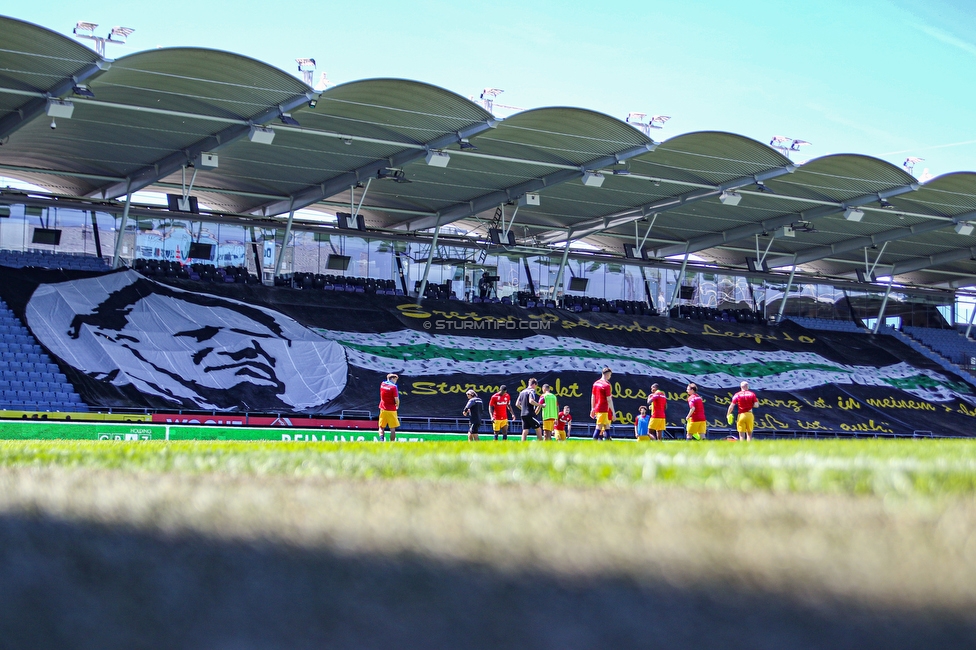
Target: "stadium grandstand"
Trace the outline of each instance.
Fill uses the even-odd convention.
[[[768,435],[968,435],[976,409],[976,342],[972,341],[976,271],[976,173],[960,171],[921,182],[908,171],[867,155],[835,153],[798,164],[779,149],[734,133],[696,131],[659,142],[625,121],[582,108],[554,107],[521,111],[502,119],[469,99],[419,81],[374,78],[316,90],[302,79],[242,55],[199,48],[160,48],[111,59],[44,27],[0,16],[0,175],[20,182],[0,190],[1,316],[0,405],[7,417],[83,417],[98,412],[140,413],[162,418],[189,413],[231,413],[369,420],[377,416],[377,387],[387,372],[400,372],[404,426],[424,430],[467,430],[460,418],[465,388],[474,387],[487,398],[502,383],[514,388],[531,375],[551,384],[580,420],[573,433],[585,436],[590,384],[604,364],[612,365],[623,429],[655,380],[679,403],[688,380],[699,383],[716,430],[723,428],[725,404],[743,378],[761,395],[756,432]],[[680,432],[682,405],[677,404],[667,423]]]

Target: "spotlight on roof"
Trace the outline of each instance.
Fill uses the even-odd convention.
[[[75,85],[72,89],[73,95],[89,98],[94,98],[95,96],[93,92],[85,85]]]
[[[344,145],[350,146],[354,143],[352,137],[344,137],[342,141]]]
[[[612,171],[613,175],[630,175],[631,171],[628,169],[617,169]]]
[[[255,125],[251,125],[248,136],[249,141],[261,144],[272,144],[275,134],[274,130],[269,127]]]
[[[582,177],[582,184],[588,187],[595,187],[599,188],[603,185],[605,178],[603,174],[599,172],[585,171]]]
[[[470,142],[467,138],[459,139],[460,150],[477,150],[477,147]]]
[[[844,217],[847,221],[856,222],[860,222],[864,216],[864,212],[858,209],[854,208],[847,208],[844,212]]]
[[[425,158],[426,162],[429,166],[442,168],[447,167],[450,161],[450,155],[445,152],[432,150],[427,152]]]
[[[968,236],[972,234],[974,230],[974,226],[968,222],[962,222],[955,225],[954,229],[956,233],[964,236]]]
[[[405,177],[405,172],[401,169],[385,168],[387,169],[382,169],[377,172],[377,179],[382,180],[391,180],[398,183],[410,183],[411,181]]]
[[[301,126],[297,120],[287,113],[283,113],[278,117],[282,123],[290,126],[299,127]]]
[[[111,29],[108,39],[120,43],[125,43],[128,36],[135,32],[135,29],[126,27],[116,26]]]
[[[84,21],[78,21],[73,31],[74,34],[79,35],[79,32],[88,32],[84,35],[90,36],[98,26],[98,24],[90,22]]]
[[[741,195],[733,191],[723,191],[719,197],[720,202],[725,205],[732,206],[737,206],[741,200]]]
[[[881,208],[888,209],[893,209],[896,207],[884,198],[883,197],[879,197],[879,203]]]
[[[317,104],[317,98],[313,98],[308,101],[308,106],[313,109],[315,108]]]
[[[903,166],[909,174],[914,174],[914,168],[917,163],[925,161],[924,159],[917,157],[907,157],[903,163]]]
[[[295,60],[298,65],[298,71],[302,74],[303,80],[308,86],[312,85],[314,71],[316,67],[316,63],[314,59],[310,58],[297,58]]]
[[[73,102],[50,98],[47,101],[46,112],[47,116],[54,118],[59,118],[70,119],[72,116],[74,107]]]
[[[774,193],[770,188],[765,185],[763,181],[756,180],[756,190],[760,192],[767,193]]]

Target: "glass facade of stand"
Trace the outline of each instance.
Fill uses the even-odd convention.
[[[431,253],[429,243],[396,241],[339,234],[294,230],[284,242],[284,227],[269,228],[186,219],[167,215],[159,218],[131,217],[120,238],[121,216],[100,211],[12,204],[0,206],[0,251],[28,251],[93,256],[100,254],[110,264],[118,241],[121,263],[129,265],[139,258],[188,264],[205,263],[220,267],[243,267],[270,283],[280,254],[280,274],[302,273],[395,280],[398,286],[402,267],[408,292],[416,291]],[[628,301],[647,301],[662,314],[672,305],[722,309],[754,309],[773,319],[779,314],[790,317],[876,322],[886,287],[880,284],[874,290],[796,281],[782,305],[787,283],[758,280],[721,272],[689,270],[679,277],[678,270],[644,267],[624,262],[569,258],[559,287],[556,283],[562,255],[484,254],[483,250],[440,245],[435,249],[427,284],[450,285],[451,294],[464,301],[479,295],[479,280],[484,272],[498,277],[489,297],[517,299],[520,292],[532,292],[544,300],[560,300],[565,295]],[[960,296],[953,305],[946,296],[899,291],[897,287],[891,292],[885,311],[885,324],[935,327],[968,322],[976,301],[972,296]],[[207,258],[190,258],[191,244],[209,244]]]

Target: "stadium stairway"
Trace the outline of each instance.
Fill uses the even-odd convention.
[[[15,316],[4,302],[0,300],[0,410],[9,410],[51,412],[87,412],[88,408],[60,370],[50,359],[19,319]]]
[[[956,329],[943,329],[905,326],[902,331],[907,335],[953,362],[967,364],[972,357],[976,357],[976,342],[966,338],[964,334]]]
[[[949,359],[930,348],[908,335],[890,326],[882,326],[879,330],[879,334],[882,334],[894,336],[919,353],[935,362],[948,371],[957,374],[971,384],[976,386],[976,376],[975,376]]]

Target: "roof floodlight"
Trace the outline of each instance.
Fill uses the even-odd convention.
[[[129,35],[130,35],[136,30],[126,27],[116,26],[111,29],[108,39],[124,43]]]
[[[269,127],[255,125],[251,125],[248,136],[249,140],[260,144],[272,144],[275,134],[274,130]]]
[[[974,230],[974,226],[968,222],[962,222],[955,225],[954,229],[956,233],[964,236],[968,236],[972,234]]]
[[[317,104],[317,98],[313,98],[308,101],[308,106],[313,109],[315,108]]]
[[[342,141],[344,145],[350,146],[354,143],[352,137],[344,137]]]
[[[406,178],[404,171],[402,169],[390,168],[386,168],[377,171],[377,179],[382,180],[391,180],[398,183],[409,183],[413,182]]]
[[[847,208],[844,212],[843,216],[847,221],[856,222],[860,222],[864,216],[864,212],[858,209],[854,208]]]
[[[278,117],[282,123],[290,126],[299,127],[301,126],[298,121],[294,118],[288,113],[283,113]]]
[[[73,86],[72,91],[75,95],[88,98],[94,98],[95,94],[85,85],[79,85],[81,84]]]
[[[603,174],[599,172],[585,171],[582,177],[582,182],[584,186],[593,187],[600,187],[603,185],[605,178]]]
[[[74,106],[72,102],[58,99],[48,98],[47,103],[46,112],[47,116],[54,118],[62,118],[69,119],[72,117]]]
[[[879,197],[879,203],[881,208],[888,209],[893,209],[896,207],[888,201],[884,197]]]
[[[477,150],[477,147],[470,142],[467,138],[459,139],[460,150]]]
[[[613,175],[630,175],[631,171],[627,169],[616,169],[618,170],[613,170]]]
[[[297,58],[295,60],[298,65],[298,70],[302,75],[303,80],[307,85],[311,86],[313,81],[313,76],[316,65],[315,59],[310,58]]]
[[[765,193],[774,193],[769,187],[765,185],[763,181],[757,180],[756,183],[756,187],[757,191]]]
[[[197,162],[201,168],[209,168],[213,169],[218,167],[218,155],[213,152],[202,152],[199,157]]]
[[[740,202],[742,198],[740,194],[733,191],[723,191],[719,197],[720,202],[725,205],[732,206],[737,206]]]
[[[432,150],[427,152],[425,158],[427,165],[434,167],[447,167],[450,161],[450,156],[448,153],[440,151],[434,151]]]
[[[98,26],[98,24],[90,22],[84,21],[78,21],[72,33],[78,34],[79,31],[87,32],[92,33]]]

